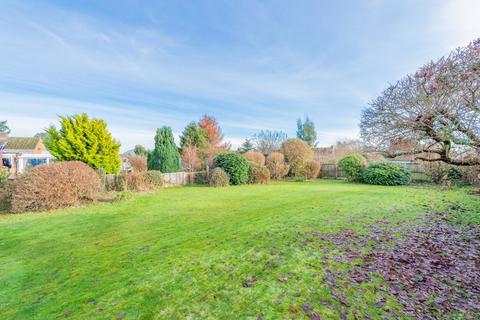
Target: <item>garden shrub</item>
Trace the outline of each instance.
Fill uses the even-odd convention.
[[[381,185],[405,185],[410,183],[411,179],[411,175],[410,171],[406,168],[400,165],[388,162],[379,162],[371,164],[363,173],[362,176],[363,181],[368,184]]]
[[[146,157],[137,155],[131,155],[133,156],[128,156],[127,159],[128,163],[129,163],[134,171],[138,172],[142,172],[147,171],[147,161]]]
[[[246,184],[249,180],[249,170],[250,164],[242,155],[234,153],[228,152],[224,152],[216,156],[213,162],[215,167],[219,167],[223,169],[230,179],[230,183],[234,185]]]
[[[478,185],[480,185],[480,166],[468,166],[463,168],[462,169],[462,181],[467,184]]]
[[[306,167],[307,163],[313,160],[314,153],[312,149],[303,141],[299,139],[287,139],[282,145],[282,149],[286,160],[290,167],[290,174],[296,177],[301,176],[305,176],[307,172]]]
[[[254,151],[248,151],[243,154],[243,157],[252,165],[256,166],[260,166],[260,167],[265,165],[265,157],[262,153]]]
[[[162,174],[162,172],[157,170],[148,170],[150,171],[143,172],[143,174],[148,182],[154,187],[156,188],[164,186],[164,180]]]
[[[121,172],[115,176],[114,183],[114,190],[119,192],[126,191],[128,190],[127,183],[127,179],[126,174],[125,172]]]
[[[250,166],[249,175],[249,182],[255,184],[269,184],[271,179],[271,177],[270,172],[266,166],[256,166],[252,165]]]
[[[41,165],[33,168],[24,174],[19,176],[13,186],[10,202],[10,210],[15,213],[30,211],[40,211],[49,210],[78,205],[83,201],[90,201],[95,200],[99,193],[104,190],[103,185],[99,176],[93,169],[83,162],[77,161],[70,161],[66,162],[59,162],[48,165]]]
[[[196,172],[194,177],[196,185],[197,184],[206,184],[208,183],[208,179],[207,175],[205,171],[201,172]]]
[[[230,180],[228,175],[222,168],[218,167],[212,170],[211,175],[209,181],[210,186],[215,187],[224,187],[229,186],[229,180]]]
[[[129,191],[137,191],[135,192],[148,191],[154,189],[154,185],[147,179],[146,175],[142,172],[129,172],[125,174],[126,179],[127,189]]]
[[[362,179],[362,174],[366,167],[367,161],[365,157],[359,154],[350,154],[341,159],[338,163],[339,166],[343,171],[348,181],[355,182],[360,182]]]
[[[457,184],[461,183],[462,178],[464,173],[458,167],[441,162],[433,162],[424,166],[426,171],[427,176],[430,178],[433,183],[438,184],[446,185]]]
[[[319,161],[311,160],[312,161],[308,161],[305,165],[305,177],[308,179],[317,179],[319,175],[321,167],[321,165]]]
[[[283,154],[278,152],[271,152],[267,157],[266,162],[266,166],[270,172],[271,178],[274,179],[281,179],[285,177],[288,173],[289,171],[289,167],[290,166],[285,163],[285,158]]]

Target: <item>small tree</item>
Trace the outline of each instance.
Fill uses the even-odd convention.
[[[6,134],[10,133],[10,129],[7,124],[7,123],[6,119],[5,121],[0,121],[0,133],[8,133]]]
[[[287,138],[287,134],[281,131],[263,130],[253,136],[255,144],[257,150],[265,155],[267,155],[271,153],[280,150],[282,144]]]
[[[107,173],[116,173],[119,171],[121,164],[119,153],[120,144],[112,138],[111,134],[107,129],[107,125],[103,120],[90,118],[85,113],[80,115],[66,116],[60,116],[60,128],[58,131],[53,125],[48,129],[49,141],[45,141],[46,145],[51,153],[57,160],[66,161],[81,161],[96,169],[102,169]]]
[[[241,153],[245,153],[249,151],[253,151],[255,148],[254,144],[253,143],[250,139],[245,139],[241,146],[238,150]]]
[[[297,119],[297,137],[307,143],[310,147],[314,147],[316,145],[317,135],[314,122],[310,120],[308,116],[307,115],[303,123],[301,119]]]
[[[164,173],[175,172],[179,170],[180,155],[176,146],[171,128],[164,126],[164,127],[157,129],[155,140],[155,147],[153,151],[149,154],[148,159],[148,170],[158,170]]]
[[[183,167],[185,171],[192,172],[199,170],[201,166],[201,162],[200,158],[198,154],[198,150],[196,146],[192,144],[188,144],[183,147],[181,156],[182,162]]]
[[[205,130],[198,126],[195,122],[190,122],[185,128],[182,133],[180,137],[180,148],[183,150],[185,146],[195,146],[199,150],[203,150],[207,143],[207,135]]]
[[[212,160],[220,153],[224,151],[229,147],[223,143],[223,136],[222,131],[216,119],[212,116],[204,115],[197,124],[205,133],[207,140],[206,146],[202,151],[206,166],[212,165]]]

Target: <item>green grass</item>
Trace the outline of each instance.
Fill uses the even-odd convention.
[[[152,194],[138,195],[123,202],[53,212],[16,215],[0,215],[0,319],[52,319],[69,317],[75,319],[209,319],[256,319],[260,314],[266,319],[296,319],[304,317],[302,305],[309,302],[325,319],[335,319],[342,308],[331,296],[331,292],[322,286],[319,279],[325,268],[349,268],[344,265],[326,265],[322,260],[322,251],[318,244],[304,244],[309,231],[333,232],[348,228],[359,230],[378,220],[399,221],[413,221],[426,212],[445,210],[459,205],[463,208],[480,208],[479,197],[469,196],[462,190],[452,191],[415,187],[381,187],[322,180],[311,182],[292,182],[232,187],[219,189],[197,186],[164,189]],[[363,286],[361,293],[348,289],[347,296],[357,314],[377,318],[380,312],[374,305],[379,281]],[[253,275],[258,278],[252,287],[244,287],[241,283]],[[391,309],[399,309],[394,300],[388,300]],[[327,300],[334,308],[327,308],[319,302]],[[278,276],[288,276],[288,281],[280,282]]]

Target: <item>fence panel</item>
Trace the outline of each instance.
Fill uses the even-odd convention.
[[[320,176],[321,178],[332,179],[338,179],[345,178],[344,172],[343,171],[338,165],[334,164],[322,164],[321,167],[321,171]]]

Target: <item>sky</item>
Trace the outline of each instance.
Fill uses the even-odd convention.
[[[171,126],[177,137],[188,123],[208,114],[217,117],[227,140],[236,148],[244,139],[263,129],[282,130],[291,137],[295,136],[297,118],[308,115],[317,126],[319,146],[326,146],[341,140],[358,137],[360,113],[387,86],[431,60],[440,57],[480,36],[480,0],[368,0],[360,1],[312,0],[234,1],[230,0],[124,1],[75,0],[63,1],[16,1],[0,0],[0,120],[7,120],[14,136],[31,136],[52,124],[58,124],[58,115],[69,115],[83,112],[106,121],[109,129],[125,151],[139,143],[152,148],[155,129],[164,126]]]

